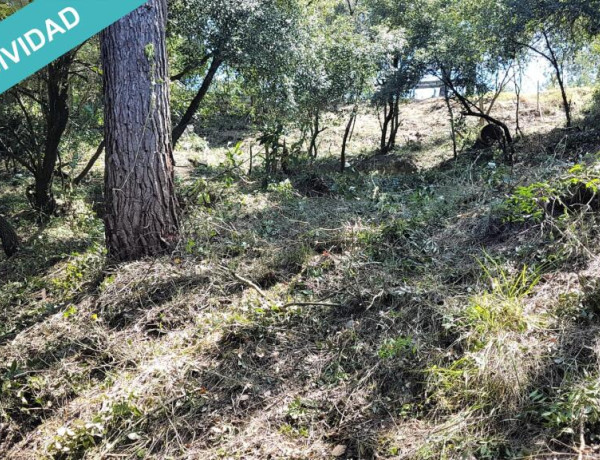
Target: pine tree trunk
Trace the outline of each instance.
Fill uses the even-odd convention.
[[[10,224],[4,217],[0,215],[0,240],[1,240],[3,249],[7,257],[10,257],[15,254],[19,246],[19,239],[16,233],[13,228]]]
[[[161,254],[173,248],[179,233],[177,200],[174,191],[174,164],[172,150],[168,67],[165,32],[167,12],[166,0],[152,0],[102,32],[102,57],[104,69],[106,162],[105,177],[106,210],[105,223],[106,241],[110,258],[122,261]]]

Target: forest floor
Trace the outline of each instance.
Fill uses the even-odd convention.
[[[521,111],[523,134],[516,145],[516,165],[504,165],[498,152],[472,152],[466,149],[454,160],[445,106],[438,98],[404,105],[398,149],[386,157],[371,157],[378,142],[378,118],[365,110],[357,122],[346,174],[336,172],[343,121],[323,132],[320,160],[263,190],[258,169],[247,175],[249,146],[255,141],[236,131],[213,133],[209,144],[190,136],[177,153],[177,188],[184,208],[182,243],[172,256],[115,266],[106,260],[103,247],[100,164],[84,187],[59,191],[63,212],[40,228],[25,199],[26,177],[3,175],[0,179],[0,211],[10,216],[26,244],[12,260],[0,259],[0,457],[11,459],[55,458],[292,459],[333,458],[373,459],[538,458],[599,458],[600,452],[600,237],[598,227],[600,168],[600,133],[585,122],[591,91],[573,93],[579,129],[565,130],[557,94],[543,94],[541,117],[534,97],[525,99]],[[494,112],[514,126],[515,101],[503,96]],[[241,156],[230,149],[240,138],[245,139]]]

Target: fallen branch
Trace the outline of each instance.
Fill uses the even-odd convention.
[[[267,300],[271,300],[264,292],[260,287],[253,282],[243,277],[236,273],[232,272],[231,272],[234,278],[253,289],[264,299]]]
[[[333,307],[342,307],[342,305],[341,304],[333,303],[311,302],[290,302],[292,303],[285,304],[280,308],[285,309],[294,306],[314,306]]]

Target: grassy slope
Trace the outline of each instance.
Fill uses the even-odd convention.
[[[99,187],[98,175],[89,185],[66,196],[73,205],[39,231],[23,200],[24,180],[2,181],[0,211],[10,211],[28,244],[15,260],[0,262],[0,455],[7,458],[332,458],[493,458],[525,456],[544,458],[555,450],[576,457],[583,432],[584,454],[593,456],[600,405],[597,279],[599,244],[593,211],[536,219],[526,206],[543,194],[538,189],[502,208],[518,186],[542,181],[596,184],[596,158],[588,155],[582,171],[568,172],[577,159],[600,148],[599,133],[555,130],[561,122],[558,99],[551,95],[544,100],[544,119],[536,116],[535,101],[526,101],[523,112],[525,133],[514,169],[465,153],[454,163],[446,136],[446,115],[439,101],[418,102],[403,108],[407,141],[397,155],[412,158],[420,172],[410,175],[364,170],[338,175],[326,154],[316,169],[333,192],[310,198],[285,184],[263,191],[256,176],[232,181],[220,169],[224,148],[178,153],[181,193],[188,197],[182,245],[174,256],[117,266],[106,264],[102,250],[102,227],[91,208]],[[352,147],[355,157],[376,145],[377,118],[363,114]],[[320,151],[337,152],[341,125],[327,130]],[[184,159],[194,154],[211,165],[191,171]],[[509,119],[514,109],[508,97],[497,106],[497,114]],[[308,174],[292,181],[301,190],[315,184]],[[391,159],[368,168],[398,169]],[[208,192],[212,196],[210,206],[197,205]],[[198,176],[218,177],[205,185]]]

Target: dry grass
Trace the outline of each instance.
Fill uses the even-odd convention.
[[[12,261],[0,260],[2,321],[0,340],[0,453],[6,458],[333,458],[545,458],[553,452],[578,456],[580,413],[566,417],[570,394],[580,394],[588,375],[598,375],[597,239],[592,212],[550,225],[507,225],[497,221],[494,208],[519,185],[564,175],[574,150],[587,150],[589,141],[552,131],[561,122],[555,98],[548,96],[548,112],[542,120],[531,110],[535,101],[524,100],[523,122],[528,137],[518,146],[519,162],[512,168],[488,164],[465,152],[455,164],[448,144],[446,113],[439,99],[404,106],[402,135],[411,141],[398,151],[419,166],[417,174],[392,174],[369,170],[325,175],[331,194],[309,198],[290,185],[261,190],[258,176],[233,175],[233,185],[220,168],[224,147],[206,149],[194,139],[178,156],[181,191],[188,190],[183,240],[173,256],[116,266],[106,264],[101,248],[101,224],[90,211],[90,185],[68,197],[73,209],[36,234],[32,218],[20,200],[23,184],[0,189],[0,196],[22,207],[16,223],[28,241],[25,250]],[[352,161],[358,162],[377,145],[377,118],[362,112],[351,147]],[[330,171],[339,143],[341,124],[325,131],[321,147],[324,157],[311,174]],[[201,174],[209,178],[221,175],[207,184],[218,198],[207,207],[194,203],[193,185]],[[595,456],[594,418],[583,419],[586,455]],[[541,275],[539,282],[517,281],[524,265]],[[502,98],[496,113],[509,118],[514,102]],[[209,164],[196,170],[185,162],[192,154]],[[553,139],[566,137],[575,146],[561,151]]]

